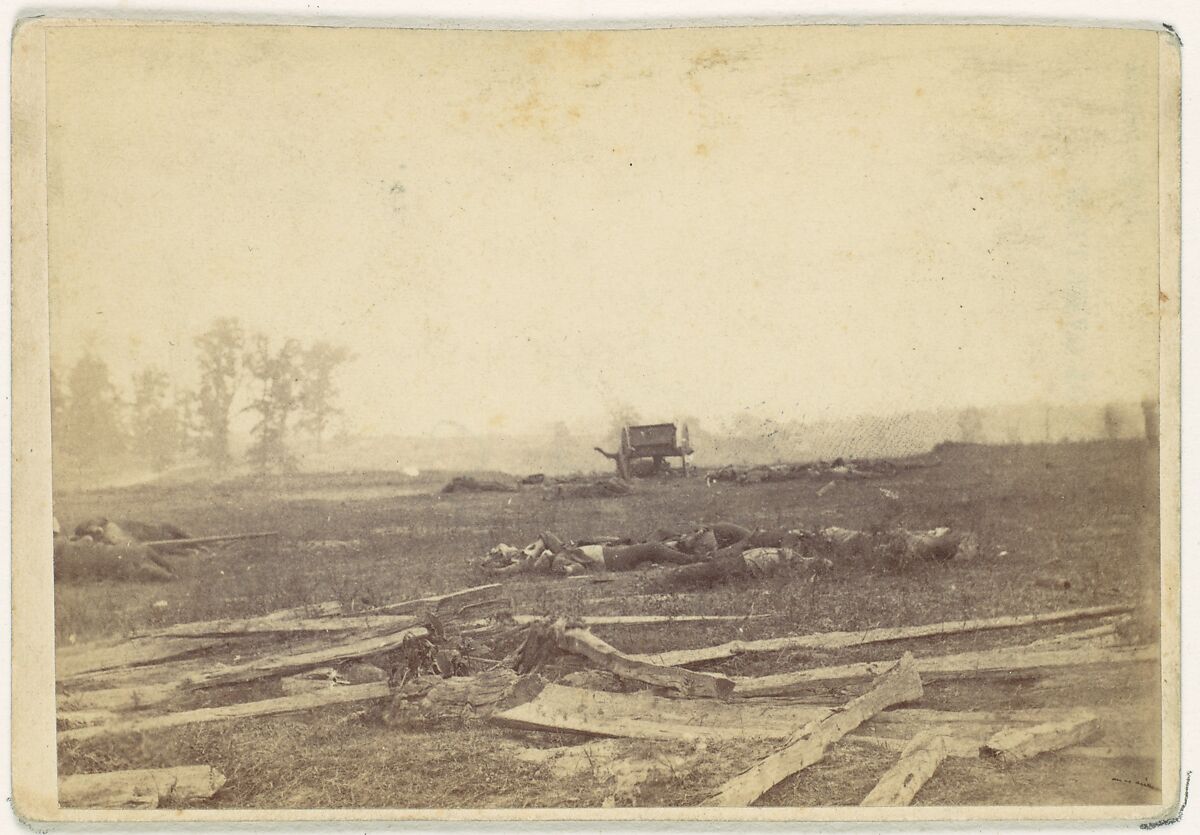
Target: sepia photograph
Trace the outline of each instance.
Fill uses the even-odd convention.
[[[1179,39],[1167,28],[977,25],[765,25],[553,30],[274,25],[49,18],[23,21],[14,35],[14,647],[14,789],[19,815],[35,820],[571,817],[874,820],[972,818],[1155,819],[1179,804]]]

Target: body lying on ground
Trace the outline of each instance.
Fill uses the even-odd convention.
[[[69,538],[64,535],[58,521],[54,518],[53,555],[55,580],[99,580],[168,581],[176,579],[175,570],[162,554],[184,550],[172,547],[169,541],[189,539],[189,534],[172,524],[123,519],[113,520],[103,517],[92,517],[78,524]],[[145,543],[159,543],[151,547]]]
[[[565,482],[546,485],[543,489],[543,497],[548,500],[571,498],[603,498],[628,495],[633,491],[629,484],[617,478],[609,478],[583,482]]]
[[[441,493],[446,494],[461,492],[515,492],[519,489],[515,484],[493,480],[479,479],[468,476],[455,477],[442,488]]]
[[[752,535],[753,531],[740,525],[724,522],[719,522],[709,526],[705,526],[684,533],[662,529],[656,531],[650,540],[662,542],[667,545],[690,554],[711,554],[721,548],[728,547],[746,539]]]
[[[707,556],[689,554],[659,542],[632,543],[618,540],[607,542],[591,541],[564,543],[552,533],[543,533],[535,542],[523,549],[502,545],[494,547],[481,564],[483,570],[497,574],[534,572],[543,573],[573,574],[588,571],[628,571],[647,563],[685,565],[705,560]]]
[[[582,546],[570,549],[565,549],[562,553],[565,559],[586,568],[599,568],[612,571],[628,571],[647,563],[683,565],[704,561],[707,557],[685,553],[660,543],[640,543],[636,544],[610,546],[600,545]],[[573,573],[568,565],[566,573]]]
[[[882,475],[894,475],[902,466],[885,459],[855,459],[847,460],[840,457],[831,462],[820,461],[808,464],[784,464],[743,466],[729,465],[710,471],[706,474],[706,483],[710,485],[723,481],[744,484],[784,481],[806,478],[873,478]],[[907,466],[926,466],[911,463]]]
[[[718,556],[693,565],[680,567],[670,572],[665,579],[666,583],[692,584],[703,585],[730,579],[745,578],[759,579],[783,572],[794,572],[800,569],[811,569],[814,574],[832,568],[834,564],[830,559],[806,554],[799,550],[787,547],[753,547],[740,553]]]
[[[166,523],[151,523],[128,519],[112,520],[105,517],[94,517],[81,522],[74,530],[74,540],[89,538],[93,541],[110,545],[123,545],[138,543],[190,538],[189,534],[176,526]]]
[[[150,542],[157,543],[153,548],[162,553],[175,553],[194,552],[194,547],[172,545],[169,541],[191,539],[190,535],[178,527],[169,523],[145,522],[130,519],[112,520],[105,517],[93,517],[82,522],[75,527],[72,541],[89,541],[105,545],[121,547],[139,545]]]
[[[881,564],[897,567],[920,560],[943,562],[955,558],[972,559],[979,548],[974,534],[952,531],[945,527],[917,533],[899,529],[872,534],[838,527],[828,527],[818,531],[806,530],[759,530],[742,540],[716,552],[705,562],[676,569],[663,579],[667,585],[705,585],[725,579],[760,578],[778,573],[806,570],[815,575],[831,568],[838,563],[856,562],[870,558]]]

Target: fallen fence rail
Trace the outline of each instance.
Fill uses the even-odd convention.
[[[709,647],[633,655],[638,659],[669,666],[680,666],[731,657],[742,653],[769,652],[796,649],[830,650],[870,644],[979,631],[1013,628],[1124,614],[1133,609],[1128,605],[1111,605],[1038,614],[945,622],[916,626],[882,628],[845,632],[835,632],[747,641],[733,641]]]

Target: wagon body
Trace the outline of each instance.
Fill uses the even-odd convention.
[[[680,457],[684,474],[688,474],[688,455],[692,454],[687,426],[678,427],[673,423],[662,423],[645,425],[627,426],[622,429],[620,450],[617,462],[621,476],[627,479],[629,475],[629,461],[641,458],[652,458],[658,463],[668,457]]]
[[[630,452],[634,457],[669,456],[679,455],[679,446],[677,442],[677,430],[675,424],[668,423],[640,426],[627,426]]]

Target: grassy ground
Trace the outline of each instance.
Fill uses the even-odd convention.
[[[982,547],[975,562],[917,566],[902,573],[838,568],[813,583],[787,580],[723,585],[664,600],[645,595],[658,589],[658,570],[609,575],[613,582],[540,578],[507,580],[517,611],[536,614],[753,613],[769,617],[716,624],[602,629],[604,638],[631,653],[704,645],[728,640],[1044,611],[1115,602],[1136,603],[1156,623],[1158,576],[1157,469],[1152,451],[1136,441],[1016,447],[951,446],[923,459],[937,466],[909,469],[887,478],[842,482],[818,497],[823,480],[706,487],[702,479],[642,482],[631,497],[546,501],[536,487],[516,494],[415,495],[399,481],[390,495],[385,476],[294,479],[273,489],[248,483],[212,488],[129,489],[58,496],[54,511],[66,527],[91,514],[174,522],[195,535],[274,528],[281,537],[176,560],[180,577],[175,583],[60,583],[56,591],[56,629],[60,642],[84,641],[146,625],[261,613],[301,603],[356,599],[379,604],[488,582],[470,563],[498,541],[523,546],[546,528],[567,539],[599,534],[645,535],[657,528],[730,520],[746,525],[831,525],[867,529],[895,522],[917,530],[942,525],[976,530]],[[212,805],[231,807],[506,807],[601,804],[607,788],[593,779],[554,780],[543,767],[513,761],[511,744],[567,744],[569,736],[507,733],[478,723],[455,723],[404,731],[374,723],[359,705],[302,715],[208,725],[61,747],[62,773],[204,762],[223,768],[229,781]],[[981,762],[953,761],[918,797],[919,804],[1157,803],[1158,677],[1154,664],[1131,670],[1099,670],[1050,684],[1027,680],[932,684],[921,706],[954,709],[1087,705],[1102,710],[1107,734],[1098,744],[1119,747],[1130,755],[1120,760],[1075,760],[1053,755],[1005,768]],[[774,805],[856,804],[890,763],[890,754],[843,744],[823,763],[781,783],[759,802]],[[879,649],[842,652],[750,655],[709,665],[730,674],[753,675],[878,656]],[[1036,636],[1030,632],[977,634],[886,649],[931,653],[989,647]],[[648,785],[638,803],[668,805],[696,802],[706,785]],[[755,757],[755,750],[713,751],[713,784]]]

